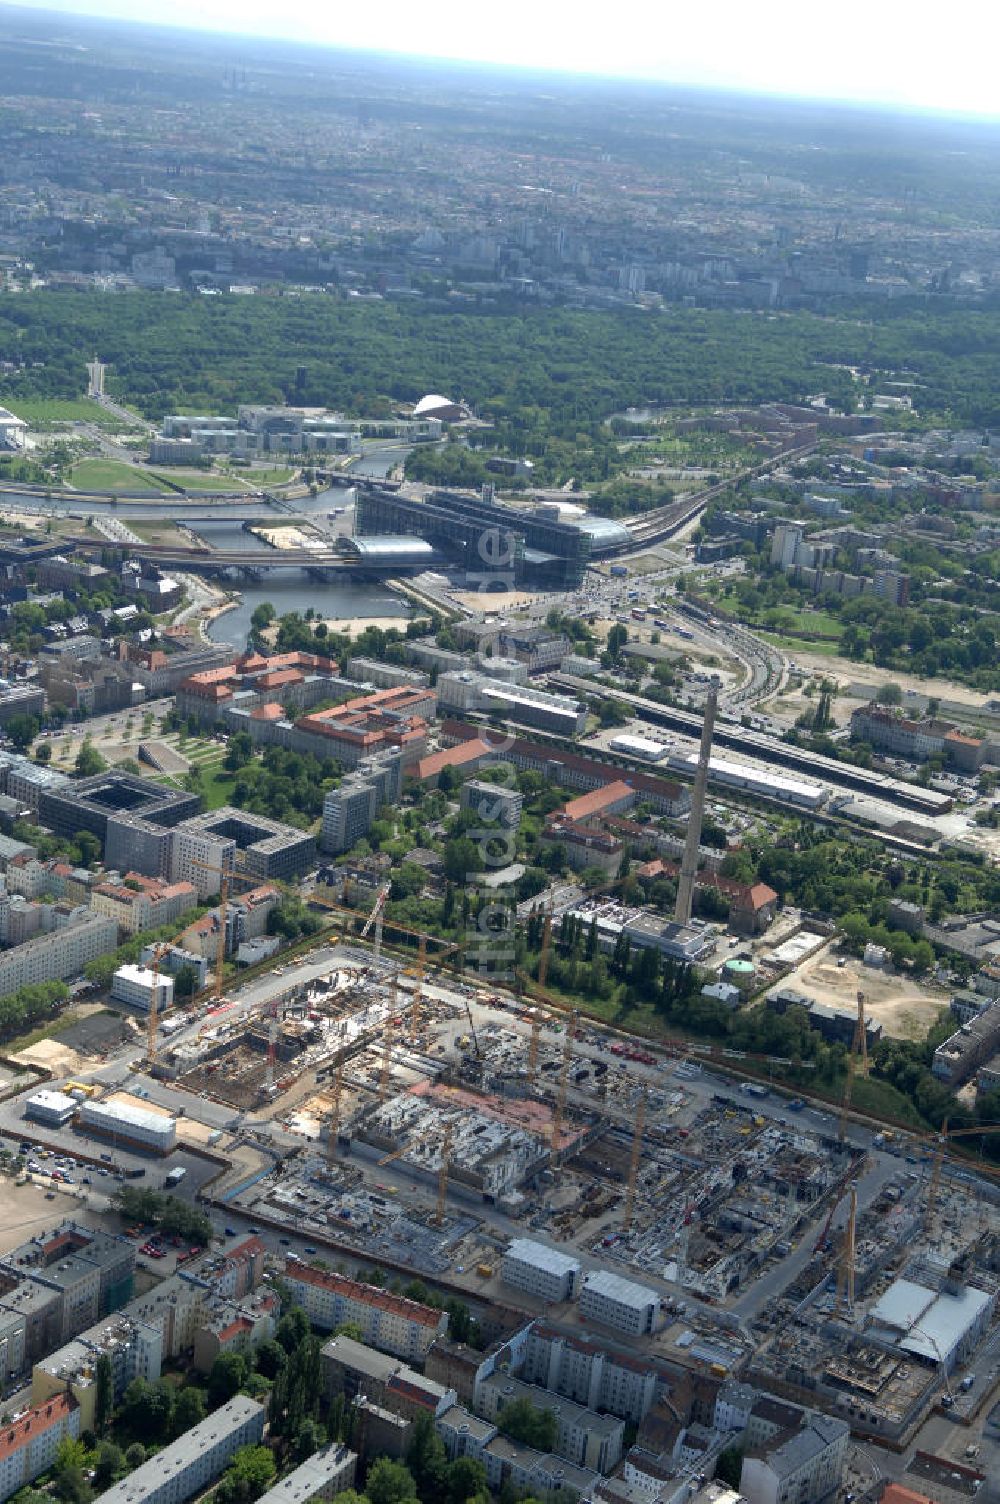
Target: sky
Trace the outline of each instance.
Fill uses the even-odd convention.
[[[881,0],[838,0],[825,6],[788,0],[629,0],[620,10],[605,0],[507,0],[500,4],[428,4],[426,0],[296,0],[282,7],[269,0],[32,0],[20,0],[25,8],[93,15],[368,50],[736,89],[765,94],[891,104],[907,108],[992,117],[1000,115],[995,58],[1000,26],[995,0],[951,0],[945,8],[898,5]]]

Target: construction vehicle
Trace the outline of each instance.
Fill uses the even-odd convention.
[[[483,1278],[492,1278],[494,1271],[494,1267],[487,1263],[479,1263],[477,1266],[477,1273]]]

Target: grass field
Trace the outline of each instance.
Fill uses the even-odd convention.
[[[294,477],[296,471],[287,467],[276,467],[268,469],[253,469],[246,472],[247,481],[256,486],[278,485],[286,483]],[[238,472],[232,472],[233,480],[240,478]]]
[[[250,482],[241,481],[237,477],[202,471],[171,470],[158,472],[154,471],[148,472],[165,491],[179,487],[189,491],[202,492],[229,492],[241,494],[248,490]]]
[[[11,399],[13,411],[32,427],[40,429],[52,424],[67,424],[79,421],[88,422],[108,431],[122,431],[127,427],[96,403],[86,398],[70,399]]]
[[[134,492],[167,493],[170,488],[157,479],[151,472],[114,460],[90,458],[80,461],[72,467],[68,477],[71,484],[78,490],[98,492]]]
[[[824,640],[815,641],[767,631],[758,631],[757,635],[789,653],[809,653],[821,656],[835,657],[839,655],[839,642]]]

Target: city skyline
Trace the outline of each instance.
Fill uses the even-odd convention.
[[[556,8],[515,0],[507,8],[503,29],[466,17],[462,29],[428,32],[425,14],[392,0],[374,14],[345,8],[334,13],[310,0],[296,9],[291,25],[260,0],[237,5],[236,0],[150,0],[138,22],[130,0],[23,0],[9,9],[96,17],[233,36],[233,40],[264,38],[420,60],[463,63],[748,93],[766,98],[805,99],[988,119],[998,116],[987,48],[972,51],[959,44],[982,20],[968,0],[959,0],[947,37],[899,27],[895,17],[850,0],[837,11],[837,25],[821,35],[801,30],[801,15],[788,0],[770,0],[751,11],[725,0],[708,29],[699,13],[669,15],[647,3],[632,8],[631,24],[613,29],[577,16],[571,31]]]

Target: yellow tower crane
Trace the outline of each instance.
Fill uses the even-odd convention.
[[[332,1101],[328,1129],[328,1159],[331,1164],[336,1160],[338,1152],[338,1146],[341,1117],[341,1104],[343,1080],[344,1053],[340,1052],[337,1059],[334,1080]]]

